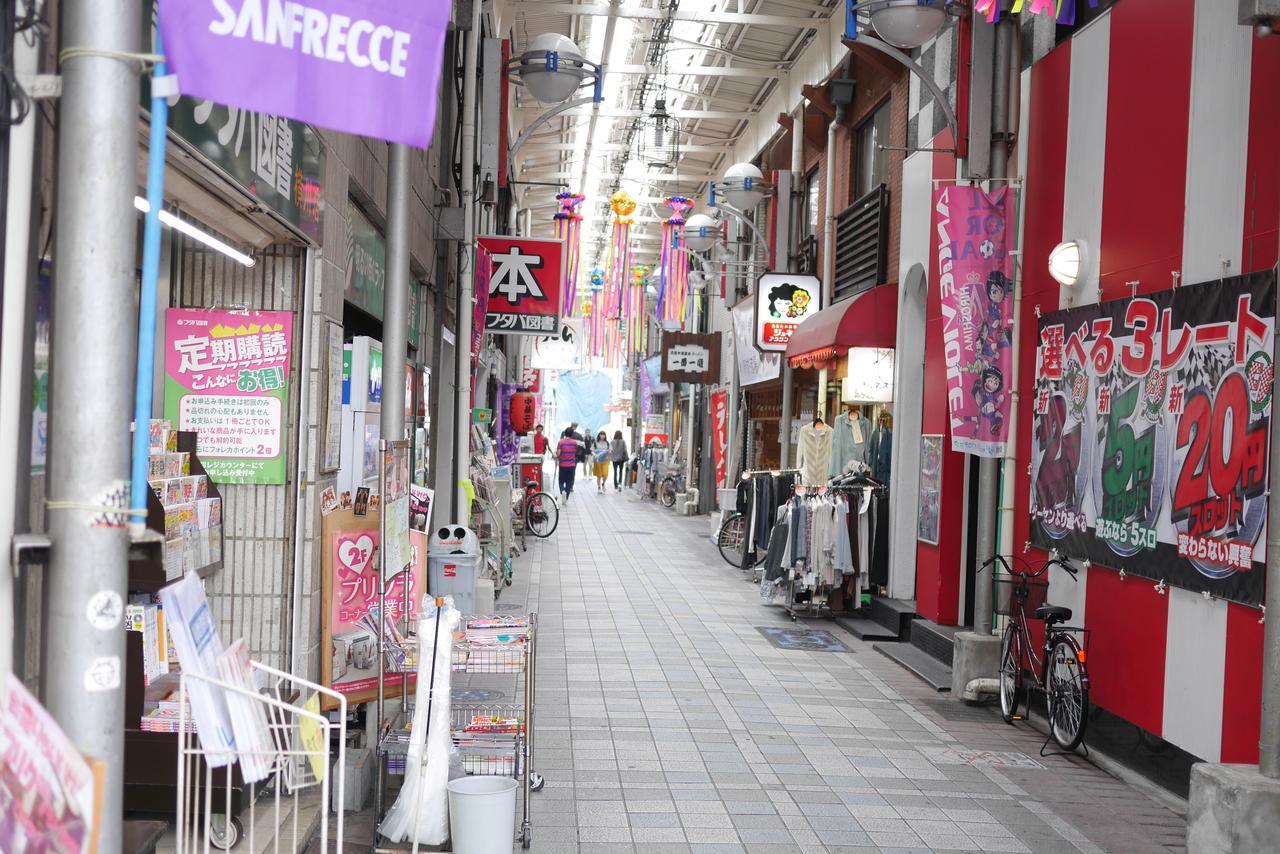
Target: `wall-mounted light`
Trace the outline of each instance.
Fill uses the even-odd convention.
[[[944,0],[865,0],[856,6],[856,12],[869,15],[871,26],[879,37],[890,44],[905,49],[917,48],[937,36],[944,26],[948,10]]]
[[[720,186],[724,193],[729,204],[740,211],[747,212],[753,211],[764,197],[765,186],[762,171],[750,163],[738,163],[729,167]]]
[[[1087,246],[1083,241],[1073,240],[1060,243],[1050,252],[1048,260],[1048,267],[1050,275],[1063,286],[1071,287],[1077,283],[1084,273],[1088,263],[1088,255]]]
[[[704,252],[712,248],[721,236],[721,229],[719,223],[711,217],[705,214],[694,214],[687,219],[684,226],[684,236],[686,247],[695,252]]]
[[[517,80],[524,85],[537,101],[545,105],[563,104],[595,71],[585,60],[580,50],[572,40],[560,33],[545,33],[536,37],[530,42],[527,50],[517,60],[512,71]]]
[[[225,255],[235,261],[247,267],[254,267],[257,261],[252,257],[235,249],[212,235],[162,209],[157,216],[161,224],[176,230],[197,241]],[[150,205],[144,197],[134,196],[134,208],[145,214],[150,211]]]

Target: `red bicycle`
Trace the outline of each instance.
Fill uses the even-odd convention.
[[[995,556],[983,564],[983,569],[999,564],[1006,574],[994,576],[996,613],[1011,618],[1002,635],[1000,654],[999,693],[1002,716],[1007,724],[1020,719],[1019,707],[1028,707],[1029,690],[1036,690],[1045,694],[1051,738],[1065,751],[1074,751],[1084,739],[1088,716],[1087,630],[1063,625],[1073,616],[1070,608],[1048,604],[1045,600],[1048,582],[1042,579],[1051,566],[1059,566],[1075,580],[1078,569],[1059,557],[1051,557],[1037,571],[1029,572],[1022,566],[1016,571],[1003,556]],[[1028,612],[1044,623],[1044,640],[1038,655],[1029,626]],[[1075,634],[1085,635],[1086,647],[1081,646]]]

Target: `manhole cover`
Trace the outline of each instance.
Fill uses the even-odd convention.
[[[827,631],[799,627],[785,626],[787,627],[756,627],[775,647],[786,650],[820,651],[827,652],[850,652],[849,648]]]
[[[940,746],[938,747],[920,747],[920,751],[934,764],[953,765],[987,766],[1001,768],[1041,769],[1045,767],[1025,753],[972,750]]]
[[[482,703],[495,702],[505,698],[505,693],[500,691],[492,690],[468,689],[454,689],[451,693],[453,700],[457,702],[472,703]]]

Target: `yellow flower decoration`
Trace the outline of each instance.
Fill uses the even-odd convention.
[[[619,190],[611,196],[610,203],[611,209],[619,221],[624,222],[630,222],[637,206],[635,198],[628,192],[624,190]]]

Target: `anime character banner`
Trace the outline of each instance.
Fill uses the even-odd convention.
[[[1007,187],[989,193],[977,186],[941,185],[934,191],[934,226],[939,238],[937,278],[940,290],[952,449],[988,458],[1002,458],[1009,435],[1012,322],[1013,261],[1011,240],[1016,198]]]
[[[1269,271],[1058,312],[1040,318],[1033,407],[1031,537],[1036,545],[1188,589],[1252,605],[1261,603],[1264,578],[1276,298],[1276,271]]]

